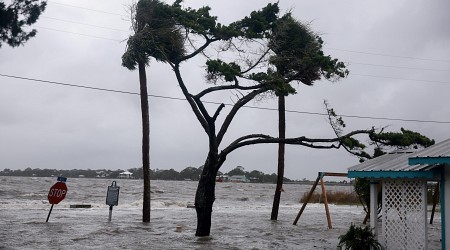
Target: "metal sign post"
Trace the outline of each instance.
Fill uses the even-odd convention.
[[[57,183],[52,186],[49,191],[48,196],[48,200],[51,205],[52,203],[49,213],[47,217],[46,222],[48,222],[51,213],[54,205],[59,203],[60,202],[65,198],[67,191],[67,187],[65,183],[67,179],[66,177],[58,177],[57,179]]]
[[[120,187],[116,185],[116,181],[113,181],[111,185],[112,186],[108,186],[106,201],[106,204],[110,206],[109,209],[109,217],[108,221],[111,222],[113,206],[117,206],[118,205],[119,193]]]

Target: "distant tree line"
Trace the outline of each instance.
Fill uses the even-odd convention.
[[[18,176],[39,177],[43,177],[62,176],[70,178],[113,178],[117,178],[120,173],[124,172],[124,170],[111,170],[101,169],[97,170],[87,169],[81,169],[61,170],[53,169],[27,168],[23,170],[19,169],[17,170],[13,170],[6,168],[2,171],[0,171],[0,176]]]
[[[0,172],[0,176],[17,176],[40,177],[64,176],[70,178],[109,178],[114,179],[119,177],[119,174],[125,171],[120,169],[116,170],[98,169],[97,170],[87,169],[58,170],[54,169],[27,168],[23,170],[20,169],[16,170],[6,168]],[[198,181],[203,168],[203,166],[197,168],[189,166],[179,172],[173,169],[156,169],[150,171],[150,178],[153,180],[187,180]],[[265,183],[276,183],[277,177],[275,173],[267,174],[257,170],[247,171],[241,166],[238,166],[227,173],[223,173],[219,171],[218,175],[226,175],[230,176],[241,175],[245,175],[247,179],[251,180],[252,182]],[[143,172],[142,168],[132,168],[125,170],[133,173],[133,178],[142,179],[143,177]],[[283,178],[287,182],[293,182],[289,178]]]

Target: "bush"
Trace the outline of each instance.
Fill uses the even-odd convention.
[[[344,205],[349,205],[360,204],[360,202],[356,193],[352,192],[335,191],[328,191],[326,192],[327,196],[327,199],[328,203],[341,205],[346,204]],[[309,201],[309,203],[323,203],[322,195],[323,194],[314,192]],[[304,193],[300,200],[301,203],[305,203],[308,193]]]
[[[381,245],[376,239],[369,226],[361,227],[357,227],[352,224],[347,232],[343,235],[339,236],[340,241],[338,246],[342,247],[346,250],[371,250],[369,249],[381,250]]]

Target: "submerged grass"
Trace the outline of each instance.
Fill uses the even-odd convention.
[[[358,196],[355,192],[333,191],[327,191],[326,194],[328,203],[332,204],[341,205],[359,205],[360,203]],[[321,192],[314,192],[309,201],[309,203],[323,203],[323,199],[322,194]],[[308,194],[306,191],[300,199],[300,202],[303,203],[306,201]]]

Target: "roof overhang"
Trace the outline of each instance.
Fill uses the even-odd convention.
[[[351,178],[371,178],[375,179],[396,178],[413,178],[432,179],[436,176],[434,171],[348,171],[348,177]]]

